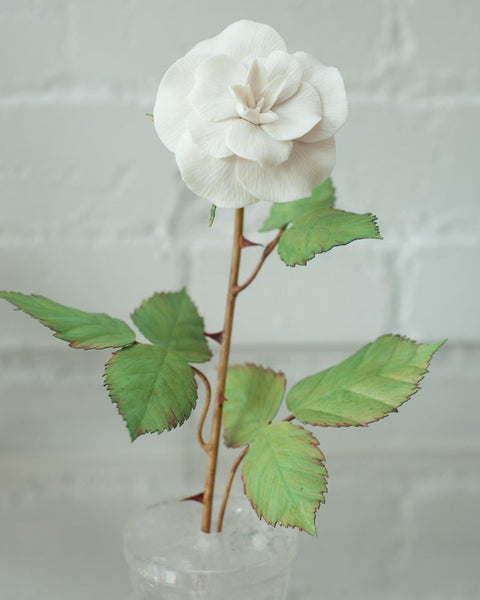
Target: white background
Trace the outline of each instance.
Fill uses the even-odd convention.
[[[480,216],[478,173],[480,124],[479,5],[475,0],[245,0],[0,0],[0,289],[40,293],[66,304],[127,318],[132,309],[153,292],[188,287],[211,331],[221,330],[233,211],[218,210],[214,228],[208,229],[209,203],[192,196],[180,181],[173,157],[160,143],[145,112],[151,112],[158,82],[168,66],[200,40],[214,35],[235,19],[248,18],[272,24],[283,36],[291,50],[306,50],[343,73],[349,98],[350,117],[337,138],[337,164],[334,174],[340,208],[377,214],[384,241],[363,241],[335,249],[304,267],[289,269],[273,254],[255,285],[240,298],[234,333],[233,362],[252,361],[286,371],[289,384],[338,361],[384,332],[400,332],[425,343],[450,338],[435,358],[421,391],[396,414],[366,429],[317,431],[330,473],[328,500],[317,516],[318,539],[303,537],[289,597],[303,600],[472,599],[480,597],[480,459],[480,329],[479,276]],[[102,387],[101,374],[108,352],[73,351],[32,320],[0,304],[0,600],[124,600],[129,594],[121,547],[121,526],[131,511],[165,496],[197,493],[203,486],[203,458],[194,443],[195,419],[168,436],[146,436],[131,445],[125,428]],[[256,233],[269,207],[263,203],[247,210],[247,237],[264,242],[270,237]],[[243,273],[248,273],[260,251],[247,249]],[[224,474],[235,455],[229,450],[221,460]]]

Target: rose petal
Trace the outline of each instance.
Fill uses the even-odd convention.
[[[268,56],[272,52],[276,50],[281,50],[286,51],[286,46],[284,41],[281,37],[274,29],[267,25],[247,20],[240,20],[230,25],[218,35],[202,42],[198,43],[188,54],[227,54],[239,60],[241,60],[249,56],[256,57]]]
[[[244,82],[246,75],[246,67],[231,57],[224,55],[210,56],[200,63],[195,72],[195,84],[189,95],[190,103],[199,116],[206,120],[217,121],[236,116],[235,101],[229,87]]]
[[[267,57],[265,65],[270,81],[280,77],[283,82],[275,97],[267,96],[267,90],[265,90],[265,107],[267,110],[275,104],[280,104],[293,96],[299,89],[302,79],[302,69],[297,59],[286,52],[279,51],[275,51]]]
[[[237,119],[229,119],[217,122],[206,121],[200,117],[193,111],[188,117],[186,126],[194,142],[199,148],[203,152],[216,158],[224,158],[232,155],[233,153],[226,143],[226,137],[229,130]]]
[[[277,100],[286,82],[281,76],[277,76],[272,79],[269,82],[264,88],[262,92],[264,99],[264,105],[266,111],[270,110]]]
[[[186,118],[191,109],[188,100],[188,95],[194,84],[194,78],[195,70],[201,62],[205,60],[205,56],[199,55],[191,56],[187,55],[174,63],[165,74],[159,86],[153,111],[155,128],[160,138],[168,149],[174,152],[179,141],[184,135]]]
[[[239,104],[243,108],[249,104],[249,100],[247,91],[244,85],[238,84],[231,86],[230,90],[234,97],[236,101],[236,105]]]
[[[249,85],[253,93],[255,104],[257,99],[256,97],[260,96],[261,90],[265,87],[267,80],[267,74],[265,69],[263,65],[261,65],[257,59],[254,59],[251,64],[249,68],[247,77],[246,81],[246,85]]]
[[[237,175],[240,181],[250,193],[259,199],[274,202],[283,202],[295,200],[309,196],[313,188],[326,179],[333,169],[335,162],[335,143],[333,137],[320,142],[312,143],[293,142],[293,149],[289,159],[281,165],[272,167],[263,167],[252,161],[238,159],[237,168]]]
[[[298,92],[284,103],[273,105],[272,110],[280,117],[275,122],[268,124],[262,125],[263,129],[274,138],[278,140],[294,140],[304,135],[308,132],[318,123],[322,116],[320,99],[314,88],[310,84],[302,83],[299,88]]]
[[[332,136],[342,126],[346,119],[348,110],[346,95],[343,79],[339,72],[336,68],[325,66],[320,63],[312,56],[304,52],[296,52],[294,56],[298,59],[303,71],[303,80],[311,84],[316,90],[320,97],[322,105],[322,120],[309,132],[302,139],[302,141],[309,142],[317,142]]]
[[[262,128],[243,119],[238,119],[232,126],[227,133],[226,144],[236,155],[248,160],[256,161],[264,165],[278,165],[286,161],[289,157],[294,143],[290,141],[277,141],[272,138],[262,130]]]
[[[187,131],[177,147],[176,158],[183,180],[189,189],[196,194],[221,207],[240,208],[259,201],[243,187],[236,177],[236,163],[239,159],[233,156],[221,159],[214,158],[201,152]]]

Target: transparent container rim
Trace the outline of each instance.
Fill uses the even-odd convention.
[[[271,559],[264,559],[257,562],[247,569],[251,571],[262,570],[265,565],[274,562],[277,564],[280,570],[289,565],[296,552],[298,530],[290,526],[285,527],[277,524],[273,526],[268,526],[277,531],[284,530],[286,536],[290,537],[291,544],[289,549],[284,555],[284,560],[279,561],[277,556],[274,561]],[[144,512],[159,506],[171,504],[176,504],[183,501],[189,501],[182,498],[170,498],[152,504],[136,512],[132,516],[127,522],[125,529],[126,532],[130,526]],[[238,568],[233,567],[226,569],[196,569],[192,568],[181,570],[184,574],[189,575],[226,574],[237,572]],[[131,563],[135,562],[139,565],[144,564],[146,561],[134,552],[128,551],[124,543],[124,551],[127,562]],[[151,556],[149,561],[154,563],[161,567],[168,569],[168,564],[165,564]],[[209,533],[200,532],[207,536],[211,536],[214,538],[220,538],[225,532],[213,532]],[[235,495],[230,499],[233,501],[241,499],[241,495]],[[177,572],[181,569],[175,569]]]

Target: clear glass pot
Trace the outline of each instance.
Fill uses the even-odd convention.
[[[127,524],[124,534],[124,549],[136,600],[285,600],[291,566],[296,550],[296,530],[269,526],[258,518],[245,497],[232,497],[228,504],[222,533],[207,534],[200,531],[202,505],[194,501],[166,501],[152,506],[133,516]]]

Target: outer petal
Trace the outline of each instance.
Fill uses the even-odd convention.
[[[289,157],[294,143],[290,141],[277,141],[264,132],[262,128],[243,119],[238,119],[228,131],[226,142],[228,147],[237,155],[245,159],[256,161],[264,165],[278,165],[286,161]]]
[[[288,161],[278,166],[268,168],[262,167],[257,163],[238,158],[237,171],[237,177],[251,194],[260,199],[273,202],[286,202],[309,196],[313,188],[326,179],[333,169],[335,162],[335,143],[333,137],[321,142],[311,143],[294,142],[292,152]]]
[[[229,119],[217,122],[206,121],[200,117],[193,111],[187,118],[186,126],[194,142],[202,152],[216,158],[223,158],[233,155],[232,150],[227,146],[226,141],[227,133],[238,119]]]
[[[159,86],[153,112],[154,116],[154,125],[160,138],[168,149],[174,152],[179,141],[185,133],[185,120],[191,109],[188,100],[188,96],[195,83],[194,71],[206,57],[202,55],[187,55],[174,63],[165,74]]]
[[[236,116],[235,100],[230,90],[231,86],[244,82],[247,74],[246,67],[231,57],[223,54],[206,58],[197,68],[195,72],[195,84],[189,96],[190,103],[199,116],[206,120],[217,121]]]
[[[299,89],[302,79],[302,69],[297,59],[293,56],[285,52],[279,51],[275,51],[267,57],[265,64],[269,79],[271,81],[278,77],[282,78],[283,84],[276,98],[265,98],[265,109],[269,109],[274,104],[280,104],[293,96]]]
[[[183,180],[189,189],[196,194],[221,207],[242,208],[259,200],[246,190],[236,178],[236,161],[241,160],[234,156],[221,159],[217,159],[202,153],[195,144],[187,131],[177,148],[176,158]]]
[[[276,121],[262,126],[267,133],[277,140],[291,140],[299,138],[309,131],[318,123],[322,116],[320,99],[314,88],[308,84],[302,83],[297,94],[282,104],[274,105],[272,109],[279,117]]]
[[[303,80],[314,86],[320,96],[322,104],[322,119],[307,135],[302,138],[302,141],[311,142],[320,141],[334,135],[346,120],[348,109],[345,89],[342,77],[336,68],[325,66],[320,63],[312,56],[304,52],[297,52],[293,55],[298,59],[303,71]]]
[[[281,50],[286,51],[286,46],[284,41],[280,35],[270,26],[252,21],[244,20],[240,20],[230,25],[218,35],[214,37],[198,43],[188,54],[227,54],[239,60],[241,60],[249,56],[257,57],[267,56],[276,50]]]

